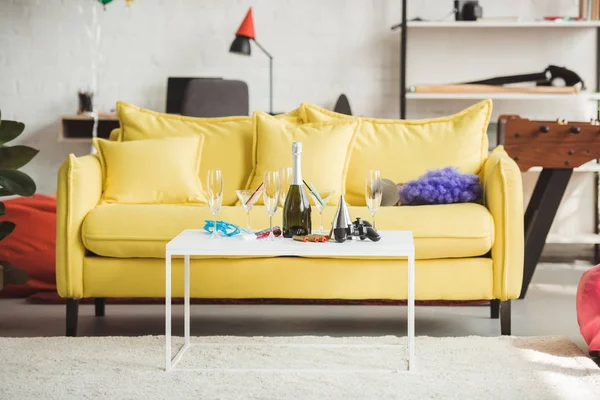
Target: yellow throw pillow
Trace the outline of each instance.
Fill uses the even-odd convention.
[[[298,141],[302,142],[302,176],[305,181],[311,181],[319,192],[328,192],[335,190],[338,195],[345,193],[346,174],[350,153],[350,145],[359,124],[355,121],[296,125],[290,124],[279,120],[265,113],[257,112],[253,116],[254,145],[253,152],[254,167],[246,188],[251,189],[257,188],[263,180],[264,173],[268,171],[278,171],[281,167],[292,167],[292,143]],[[330,201],[336,204],[338,196]]]
[[[237,202],[236,190],[244,188],[253,167],[252,160],[252,145],[253,141],[252,124],[252,116],[239,116],[212,118],[200,118],[161,113],[145,109],[120,101],[117,104],[117,113],[121,127],[115,138],[111,133],[111,138],[120,141],[127,141],[191,135],[201,135],[204,139],[204,144],[199,173],[199,177],[202,182],[206,182],[208,170],[215,169],[222,170],[224,186],[223,206],[233,205]],[[290,123],[303,124],[299,109],[288,113],[276,116]]]
[[[346,184],[346,199],[349,204],[356,206],[366,206],[364,191],[367,173],[369,169],[379,169],[383,177],[398,183],[403,183],[420,176],[428,170],[454,166],[463,172],[478,173],[488,153],[488,142],[487,131],[492,109],[492,100],[484,100],[458,113],[446,117],[418,120],[398,120],[355,117],[333,112],[314,105],[303,103],[301,109],[307,123],[321,123],[335,121],[360,121],[360,128],[353,142]]]
[[[198,176],[198,172],[203,144],[203,138],[199,136],[162,139],[144,140],[129,142],[117,142],[100,139],[94,139],[94,145],[97,150],[103,171],[103,190],[102,201],[109,203],[123,203],[146,204],[163,203],[167,204],[206,203]]]

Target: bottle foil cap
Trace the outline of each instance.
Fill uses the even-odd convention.
[[[292,152],[294,155],[302,153],[302,142],[293,142],[292,147]]]

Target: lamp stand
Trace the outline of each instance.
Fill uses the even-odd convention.
[[[273,114],[273,58],[271,54],[262,46],[254,39],[252,39],[261,50],[269,59],[269,76],[270,92],[269,97],[270,99],[269,112],[272,116]]]

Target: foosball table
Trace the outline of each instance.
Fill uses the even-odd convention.
[[[497,142],[505,147],[506,151],[516,162],[523,173],[535,166],[542,167],[542,170],[525,213],[524,219],[525,239],[524,269],[523,284],[520,298],[524,298],[540,258],[552,224],[574,169],[592,160],[600,158],[600,122],[596,120],[589,122],[570,122],[565,120],[547,121],[535,121],[512,115],[504,115],[499,117]],[[595,227],[597,231],[598,224],[596,211]]]

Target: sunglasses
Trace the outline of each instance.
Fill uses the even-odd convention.
[[[240,233],[242,231],[249,233],[244,229],[241,228],[236,225],[223,221],[205,220],[204,230],[211,234],[215,229],[215,225],[217,231],[228,237],[230,237]]]

